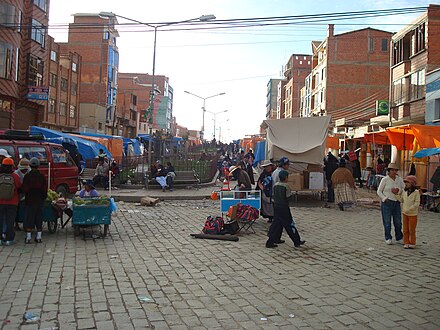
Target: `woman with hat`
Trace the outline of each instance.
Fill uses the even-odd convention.
[[[344,207],[352,206],[356,201],[355,189],[356,189],[355,183],[354,179],[350,170],[346,168],[346,161],[343,157],[339,161],[339,168],[335,170],[331,176],[331,180],[334,191],[335,198],[335,202],[338,206],[341,211],[344,211]]]
[[[24,177],[26,174],[30,172],[29,160],[26,158],[22,158],[18,165],[18,169],[13,173],[17,174],[20,179],[21,184],[23,183]],[[18,212],[15,221],[15,228],[16,232],[21,230],[19,225]],[[19,209],[21,204],[23,203],[22,198],[23,200],[24,195],[21,191],[21,189],[19,189]]]
[[[244,191],[252,189],[250,179],[248,173],[239,166],[231,166],[230,170],[229,171],[229,176],[234,176],[237,180],[237,184],[236,189],[239,190],[244,190]]]
[[[405,249],[414,249],[416,246],[416,233],[417,217],[420,204],[420,193],[417,188],[417,178],[413,175],[409,175],[403,180],[405,184],[404,191],[399,192],[396,196],[398,200],[402,203],[403,232],[403,241]]]
[[[274,213],[272,201],[272,178],[273,164],[268,160],[264,160],[260,166],[264,169],[263,170],[258,179],[256,189],[261,190],[261,214],[263,218],[268,218],[268,222],[272,222]]]
[[[79,196],[80,198],[84,198],[99,197],[100,195],[95,189],[95,187],[92,180],[89,179],[89,180],[84,181],[83,184],[84,188],[79,192]]]
[[[381,211],[385,236],[385,241],[388,245],[392,244],[391,225],[391,220],[393,220],[396,242],[401,244],[403,236],[402,231],[402,223],[401,206],[396,196],[404,190],[405,185],[401,177],[397,175],[399,168],[395,163],[390,163],[387,168],[388,174],[381,181],[377,190],[377,194],[381,200]]]

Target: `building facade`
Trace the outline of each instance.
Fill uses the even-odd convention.
[[[279,119],[284,118],[285,108],[285,101],[284,103],[285,95],[285,87],[286,81],[284,80],[280,80],[277,86],[277,100],[276,113],[276,117],[274,118]]]
[[[276,119],[277,117],[277,107],[278,89],[278,85],[281,80],[282,79],[270,79],[267,84],[266,103],[266,119]]]
[[[312,41],[313,58],[312,62],[311,99],[310,97],[311,109],[310,113],[312,116],[331,115],[333,124],[337,119],[344,119],[345,124],[354,127],[361,122],[365,122],[376,115],[376,100],[388,99],[389,91],[389,49],[392,33],[371,28],[367,28],[335,35],[334,27],[331,23],[328,27],[328,36],[323,42]]]
[[[311,63],[312,57],[311,55],[297,54],[292,54],[284,68],[284,75],[286,79],[284,97],[284,115],[280,118],[291,118],[300,116],[301,97],[300,92],[304,86],[306,77],[311,73]]]
[[[47,31],[49,12],[49,0],[1,0],[0,5],[0,128],[27,129],[31,125],[36,125],[43,117],[44,109],[47,104],[49,87],[46,79],[48,75],[47,50]]]
[[[435,102],[430,93],[429,111],[426,114],[427,106],[425,97],[426,91],[427,77],[430,72],[440,68],[440,5],[430,5],[426,13],[417,18],[414,22],[395,34],[392,39],[393,48],[391,52],[391,84],[390,121],[392,126],[410,123],[424,123],[427,119],[430,123],[438,119],[438,113],[435,109]],[[430,77],[430,92],[435,91],[436,85],[434,80]],[[438,73],[432,73],[432,77],[438,75]],[[428,118],[424,117],[428,114]]]
[[[82,66],[80,80],[80,107],[79,130],[86,132],[91,132],[102,133],[111,135],[114,131],[117,96],[117,89],[119,58],[119,53],[117,45],[118,32],[115,27],[117,20],[115,17],[110,18],[102,17],[97,14],[79,13],[81,14],[74,14],[74,22],[69,25],[69,31],[68,42],[65,47],[70,52],[76,52],[82,56]]]

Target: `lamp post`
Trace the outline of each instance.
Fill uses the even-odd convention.
[[[202,121],[201,138],[203,141],[204,135],[205,126],[204,128],[205,118],[205,112],[207,111],[205,107],[206,101],[208,99],[218,96],[224,95],[227,93],[223,92],[213,95],[206,97],[204,97],[200,96],[188,91],[183,91],[186,93],[196,97],[203,100],[203,104],[202,111],[203,112]]]
[[[119,17],[126,20],[134,22],[139,24],[148,26],[154,29],[153,57],[151,85],[152,85],[150,95],[148,113],[149,111],[149,119],[148,117],[149,125],[148,162],[149,166],[151,166],[151,151],[152,145],[151,141],[152,131],[152,116],[154,108],[155,88],[155,75],[156,53],[157,30],[162,27],[178,24],[196,21],[200,21],[204,22],[216,19],[215,15],[203,15],[199,17],[181,21],[153,24],[146,23],[133,19],[126,17],[110,12],[100,12],[99,15],[103,17]]]
[[[216,116],[223,113],[228,112],[228,110],[225,110],[217,112],[213,112],[205,110],[206,112],[211,113],[214,117],[213,122],[214,120],[214,128],[213,137],[215,140],[216,128]]]

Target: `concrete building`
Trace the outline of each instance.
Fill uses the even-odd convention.
[[[276,119],[277,117],[277,107],[278,89],[278,85],[281,80],[282,79],[270,79],[267,84],[266,105],[266,119]]]
[[[435,107],[437,103],[436,98],[431,93],[429,96],[429,104],[426,103],[425,94],[427,75],[431,72],[440,68],[440,5],[430,5],[425,13],[419,17],[413,22],[395,34],[392,38],[392,42],[393,48],[391,52],[391,84],[392,96],[390,106],[390,119],[392,126],[410,123],[423,123],[426,121],[433,122],[439,119],[438,112]],[[437,87],[432,77],[438,75],[438,73],[433,72],[430,79],[430,92],[434,92]]]
[[[146,113],[150,105],[150,98],[152,78],[151,75],[144,73],[119,73],[119,81],[118,83],[120,92],[134,91],[137,96],[137,107],[139,114],[137,124],[137,134],[149,134],[150,123],[152,129],[152,133],[159,131],[166,133],[171,133],[172,129],[173,115],[172,117],[173,107],[173,90],[169,83],[169,78],[161,75],[155,75],[155,91],[154,106],[151,115],[151,124],[149,118],[150,113]]]
[[[276,115],[276,119],[279,119],[284,118],[285,108],[285,101],[284,103],[285,95],[285,87],[286,81],[284,80],[280,80],[277,87],[277,100]]]
[[[117,43],[118,32],[115,28],[117,21],[116,17],[110,18],[101,17],[97,14],[89,13],[74,14],[74,22],[69,25],[69,34],[66,49],[71,52],[76,52],[82,56],[82,64],[80,90],[80,117],[79,121],[80,131],[103,133],[111,135],[114,131],[115,122],[114,117],[116,111],[117,93],[117,86],[119,59],[119,54]]]
[[[440,125],[440,68],[430,72],[426,74],[426,104],[425,123],[431,125]]]
[[[389,47],[392,33],[370,28],[357,30],[335,35],[333,23],[328,28],[328,37],[322,42],[312,41],[313,56],[312,63],[311,100],[311,116],[331,115],[333,124],[337,119],[343,119],[346,126],[355,127],[376,115],[376,101],[389,98]]]
[[[300,112],[300,117],[307,117],[311,116],[311,103],[312,83],[312,76],[310,73],[305,79],[305,84],[303,88],[301,88],[300,95],[301,95]]]
[[[284,115],[280,118],[291,118],[300,116],[300,108],[301,100],[300,91],[304,86],[306,77],[310,74],[312,57],[311,55],[297,54],[292,54],[284,68],[285,83],[284,105]]]
[[[47,31],[49,12],[49,0],[36,0],[32,1],[14,0],[0,1],[0,124],[0,128],[26,129],[31,125],[37,125],[43,118],[44,109],[47,104],[49,85],[46,79],[48,75],[47,50]]]

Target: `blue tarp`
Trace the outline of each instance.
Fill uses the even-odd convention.
[[[79,152],[84,160],[88,159],[92,159],[98,156],[99,152],[99,149],[103,149],[109,158],[112,158],[112,155],[104,145],[91,141],[86,140],[73,135],[35,126],[30,126],[30,134],[41,134],[47,139],[54,139],[51,141],[55,142],[60,141],[57,143],[62,144],[62,142],[71,141],[75,142]]]
[[[123,142],[124,154],[127,155],[127,148],[130,143],[133,145],[134,152],[136,156],[138,156],[142,154],[141,148],[141,144],[139,140],[137,139],[135,139],[123,138]]]
[[[266,141],[265,140],[257,142],[254,153],[255,157],[253,164],[254,168],[255,167],[262,161],[266,159]]]
[[[421,158],[429,156],[431,156],[435,155],[440,154],[440,147],[436,147],[438,148],[429,148],[420,150],[413,155],[414,158]]]

